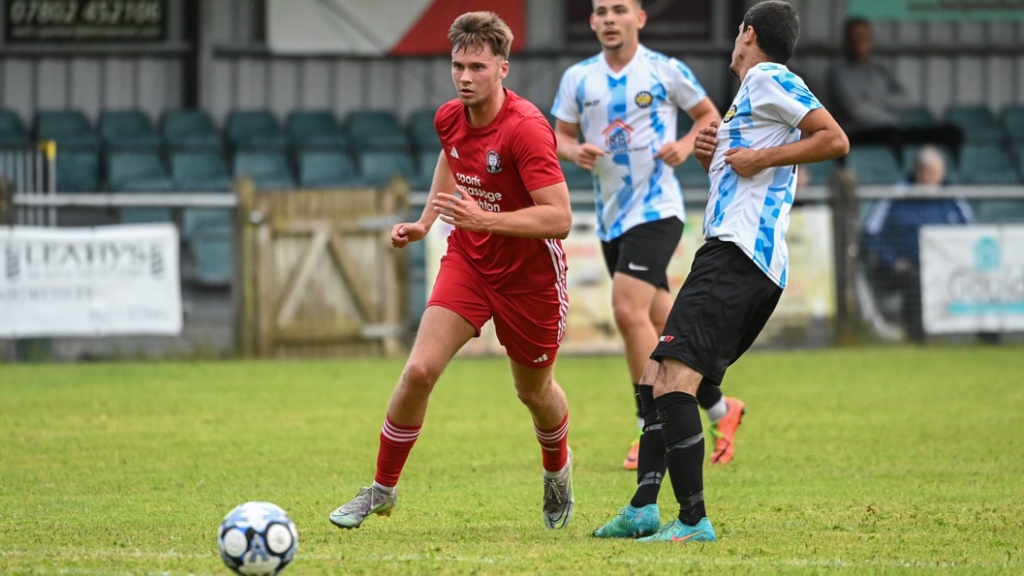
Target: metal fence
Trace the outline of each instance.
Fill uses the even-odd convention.
[[[13,147],[0,147],[0,177],[9,193],[22,197],[51,196],[56,193],[56,143],[52,141],[44,141],[35,146]],[[57,205],[46,206],[16,203],[7,217],[11,222],[18,225],[49,226],[56,225]]]

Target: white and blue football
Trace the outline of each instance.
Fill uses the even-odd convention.
[[[225,516],[218,531],[218,544],[221,557],[227,567],[244,576],[272,576],[281,572],[293,559],[298,547],[298,535],[295,525],[284,510],[272,503],[254,501],[239,505]]]

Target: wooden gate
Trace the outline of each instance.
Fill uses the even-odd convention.
[[[408,292],[405,252],[390,247],[390,229],[407,211],[408,185],[397,179],[386,188],[365,188],[342,190],[300,190],[258,193],[247,180],[238,183],[239,206],[241,311],[238,339],[243,355],[271,357],[296,357],[397,354],[402,351],[402,331]]]

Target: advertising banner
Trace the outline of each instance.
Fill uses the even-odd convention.
[[[291,0],[268,0],[266,4],[267,46],[272,53],[283,54],[405,55],[449,55],[451,48],[447,34],[452,22],[461,14],[472,11],[492,11],[498,14],[514,32],[513,53],[525,47],[526,33],[525,0],[462,0],[458,2],[447,0],[337,0],[302,1]]]
[[[821,327],[827,325],[835,315],[835,292],[830,209],[826,207],[797,207],[791,211],[791,225],[787,237],[790,256],[789,284],[774,314],[763,331],[759,344],[790,344],[793,338],[806,345],[810,339],[820,337]],[[624,349],[615,324],[611,303],[611,283],[595,231],[596,219],[594,212],[573,212],[573,230],[563,243],[568,265],[567,283],[569,298],[567,325],[560,353],[620,353]],[[668,268],[669,283],[674,295],[682,285],[692,265],[693,255],[703,242],[702,231],[703,211],[691,209],[685,225],[683,237]],[[447,235],[451,228],[438,221],[426,238],[426,289],[429,294],[438,270],[439,262],[447,247]],[[473,338],[462,350],[463,355],[503,355],[504,351],[494,334],[493,322],[485,326],[480,338]]]
[[[924,226],[920,233],[920,253],[923,325],[928,334],[955,333],[1024,331],[1024,225],[986,226]]]
[[[947,21],[951,22],[972,21],[990,21],[999,22],[1024,20],[1024,0],[846,0],[847,15],[863,17],[870,20],[891,21]]]
[[[19,337],[132,334],[178,334],[183,327],[179,267],[179,241],[177,229],[171,224],[149,224],[83,228],[0,227],[0,337],[13,338]]]

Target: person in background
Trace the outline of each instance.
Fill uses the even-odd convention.
[[[842,59],[831,66],[827,72],[826,89],[828,101],[835,118],[847,134],[851,144],[883,144],[891,147],[899,159],[903,146],[909,143],[933,143],[943,145],[956,154],[963,138],[961,131],[954,126],[939,124],[929,126],[903,125],[904,116],[917,106],[893,72],[874,58],[874,36],[870,23],[864,18],[854,17],[845,21],[843,37]]]
[[[865,220],[861,241],[871,280],[882,294],[898,293],[900,302],[900,320],[908,339],[915,342],[924,342],[925,336],[922,320],[922,312],[919,249],[919,233],[922,226],[934,224],[964,225],[974,221],[973,211],[963,198],[943,197],[938,195],[941,186],[946,183],[946,162],[942,153],[936,146],[924,146],[919,151],[909,183],[926,196],[879,200],[872,208]]]

